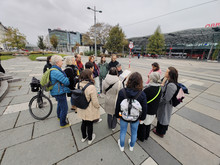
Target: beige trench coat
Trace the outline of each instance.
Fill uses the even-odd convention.
[[[85,95],[88,102],[91,99],[89,106],[88,105],[87,109],[83,109],[77,108],[77,111],[78,117],[82,119],[83,120],[85,120],[92,121],[100,118],[100,112],[99,108],[100,108],[99,102],[97,97],[97,93],[96,89],[94,85],[89,85],[84,92],[85,92]],[[84,81],[80,82],[80,88],[82,89],[88,82],[89,81]],[[76,88],[78,85],[79,84],[76,84]]]

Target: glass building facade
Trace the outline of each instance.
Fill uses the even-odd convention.
[[[66,31],[58,29],[53,29],[55,30],[48,29],[49,34],[49,38],[50,37],[54,35],[56,35],[58,39],[58,45],[57,49],[60,51],[72,51],[74,46],[75,46],[76,43],[79,43],[81,46],[81,34],[78,32]]]

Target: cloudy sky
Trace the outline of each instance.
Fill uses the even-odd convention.
[[[36,45],[37,41],[37,36],[42,35],[46,35],[48,32],[48,28],[54,29],[55,28],[59,28],[66,30],[77,31],[83,33],[87,31],[90,26],[94,24],[94,13],[86,7],[92,7],[96,6],[97,10],[102,10],[102,13],[97,13],[97,22],[103,22],[114,26],[114,25],[119,24],[122,28],[128,38],[149,35],[153,33],[159,24],[163,33],[172,32],[192,28],[203,27],[207,24],[220,22],[220,0],[143,0],[78,0],[80,1],[74,0],[0,0],[0,21],[4,25],[18,28],[21,32],[27,36],[28,43],[29,42]]]

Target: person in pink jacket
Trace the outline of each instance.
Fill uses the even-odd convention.
[[[157,62],[153,62],[155,63],[152,63],[152,68],[148,74],[148,79],[146,83],[147,85],[149,83],[150,79],[149,80],[149,75],[153,72],[159,72],[159,73],[161,77],[161,72],[162,74],[159,64]]]

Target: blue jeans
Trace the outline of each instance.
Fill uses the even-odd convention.
[[[125,120],[120,119],[120,143],[121,147],[124,147],[126,133],[127,131],[128,122],[124,121]],[[133,147],[134,147],[137,137],[137,133],[139,122],[139,120],[133,123],[130,123],[131,133],[131,139],[130,146]]]
[[[66,123],[66,118],[68,110],[67,100],[66,98],[66,94],[61,94],[63,95],[57,95],[53,97],[55,97],[57,102],[58,102],[57,107],[57,116],[60,120],[60,126],[64,126],[68,123]]]

